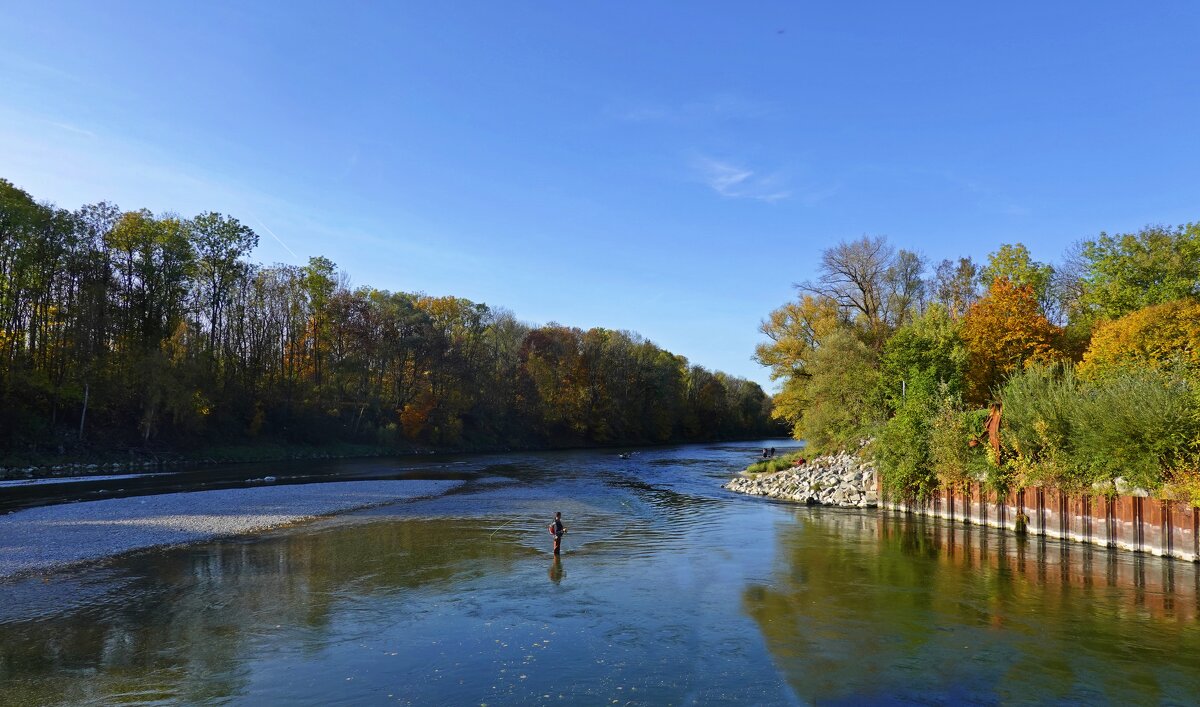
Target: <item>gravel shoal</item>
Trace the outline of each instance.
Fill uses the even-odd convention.
[[[201,491],[104,500],[35,508],[0,516],[0,579],[108,557],[135,550],[194,542],[264,530],[318,516],[409,499],[443,494],[463,482],[442,480],[383,480],[287,485]]]

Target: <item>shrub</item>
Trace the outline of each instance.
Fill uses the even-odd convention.
[[[1019,484],[1050,485],[1075,488],[1083,484],[1078,471],[1073,465],[1070,446],[1074,438],[1075,408],[1081,396],[1080,384],[1071,364],[1051,365],[1032,364],[1008,379],[998,393],[1004,405],[1001,430],[1002,454],[1009,456],[1008,462]]]
[[[933,470],[942,486],[954,487],[978,481],[993,481],[989,476],[990,466],[987,455],[986,433],[985,426],[989,410],[962,410],[960,400],[955,396],[947,396],[940,403],[930,428],[930,459]]]
[[[939,398],[932,385],[913,385],[894,416],[884,424],[875,443],[871,445],[871,451],[879,469],[880,479],[885,490],[901,497],[925,498],[937,488],[938,479],[933,472],[930,460],[930,431],[931,421],[937,413]]]
[[[1021,484],[1051,485],[1067,490],[1085,489],[1123,477],[1129,484],[1161,492],[1168,480],[1185,487],[1196,473],[1196,461],[1200,453],[1200,385],[1177,371],[1145,368],[1114,371],[1099,380],[1079,381],[1069,364],[1062,366],[1032,366],[1009,379],[1000,392],[1004,405],[1002,434],[1005,450],[1012,455],[1007,463]]]
[[[1131,369],[1088,385],[1073,411],[1074,444],[1072,449],[1076,464],[1093,481],[1104,481],[1123,476],[1129,483],[1149,489],[1159,489],[1166,479],[1165,470],[1175,468],[1185,468],[1194,462],[1200,439],[1200,399],[1195,386],[1186,377],[1171,371],[1152,369]]]

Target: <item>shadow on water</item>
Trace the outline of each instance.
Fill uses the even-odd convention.
[[[1200,675],[1194,668],[1200,645],[1197,627],[1197,572],[1193,565],[1071,544],[1019,538],[989,529],[887,513],[866,515],[819,512],[801,513],[796,523],[780,525],[777,565],[769,581],[744,587],[742,609],[757,623],[773,659],[799,697],[807,701],[848,704],[869,701],[1135,703],[1190,700],[1200,693]]]

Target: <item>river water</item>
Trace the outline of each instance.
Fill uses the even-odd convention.
[[[447,496],[369,509],[248,538],[150,552],[0,585],[0,704],[593,704],[1130,703],[1194,703],[1200,693],[1197,570],[1192,564],[1039,539],[1020,540],[993,530],[884,512],[800,507],[730,494],[719,486],[773,442],[646,449],[626,459],[601,451],[476,456],[415,462],[411,459],[329,463],[320,467],[326,478],[463,478],[468,484]],[[547,525],[559,509],[568,528],[561,559],[552,559]]]

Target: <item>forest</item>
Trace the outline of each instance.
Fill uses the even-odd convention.
[[[963,257],[931,265],[917,252],[892,247],[885,238],[867,236],[828,247],[821,255],[815,280],[796,283],[797,298],[771,313],[760,327],[769,340],[758,347],[757,357],[781,384],[773,412],[815,451],[855,450],[876,460],[886,492],[917,499],[935,490],[981,481],[995,490],[1037,485],[1084,493],[1146,493],[1200,504],[1200,223],[1171,227],[1151,226],[1134,233],[1106,234],[1073,244],[1058,263],[1037,262],[1023,243],[1000,245],[982,264]],[[995,410],[1001,418],[997,446],[984,426]]]
[[[260,265],[247,260],[259,240],[254,231],[231,217],[211,212],[188,218],[96,203],[71,211],[38,201],[9,181],[0,179],[0,456],[41,454],[85,456],[98,451],[133,449],[186,450],[213,444],[272,442],[309,444],[360,443],[393,448],[494,449],[654,443],[757,437],[785,430],[771,416],[772,401],[756,383],[699,367],[631,332],[522,323],[511,312],[460,298],[357,287],[326,257],[311,257],[305,265]]]

